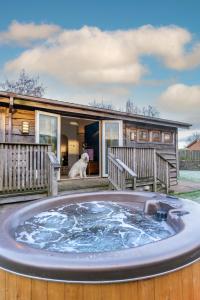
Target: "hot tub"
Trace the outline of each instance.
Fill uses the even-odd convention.
[[[191,283],[187,291],[193,294],[199,285],[200,271],[198,259],[200,255],[200,206],[191,201],[154,193],[120,192],[102,192],[58,197],[44,200],[7,211],[0,216],[1,231],[0,240],[1,293],[11,293],[20,299],[103,299],[158,299],[155,295],[160,293],[168,295],[168,299],[182,299],[181,297],[172,295],[182,295],[184,289]],[[47,296],[41,298],[43,293]],[[19,298],[20,293],[24,296]]]

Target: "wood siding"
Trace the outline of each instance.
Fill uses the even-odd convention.
[[[130,147],[134,147],[134,146],[143,148],[144,147],[151,147],[156,148],[157,152],[165,159],[170,163],[173,164],[174,168],[170,170],[171,174],[170,175],[171,186],[175,185],[177,184],[178,166],[178,150],[177,152],[178,146],[178,132],[176,128],[163,126],[158,126],[145,124],[142,126],[135,123],[125,122],[124,123],[124,128],[123,126],[124,136],[124,145]],[[149,140],[147,141],[139,141],[139,130],[147,130],[148,132]],[[161,141],[159,142],[153,142],[152,139],[152,132],[154,132],[155,131],[160,131],[161,133]],[[164,134],[169,132],[172,134],[172,142],[168,143],[164,143]],[[137,140],[135,141],[131,141],[130,138],[131,131],[133,131],[136,130],[137,134]]]
[[[0,107],[0,142],[5,142],[5,122],[6,112],[6,108]]]
[[[159,300],[199,300],[200,294],[200,261],[193,264],[178,271],[146,280],[128,282],[124,283],[102,284],[72,284],[53,282],[27,278],[0,270],[0,299],[3,300],[81,300]]]
[[[16,142],[23,143],[34,143],[35,141],[35,111],[26,110],[18,109],[14,109],[12,113],[12,125],[11,132],[12,130],[11,141],[14,143],[18,143]],[[8,141],[9,131],[9,109],[7,108],[5,112],[5,136],[6,142],[10,142]],[[29,122],[29,134],[23,134],[22,131],[22,122],[25,121]]]

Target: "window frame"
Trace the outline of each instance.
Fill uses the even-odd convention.
[[[162,141],[162,131],[158,130],[153,130],[151,131],[152,139],[151,137],[152,142],[157,143],[161,143]],[[159,138],[154,138],[154,134],[156,134],[154,133],[159,134]]]
[[[163,132],[163,143],[168,144],[173,144],[173,132],[169,132],[171,131],[167,132]],[[170,136],[170,139],[168,140],[165,139],[165,136],[168,135]]]
[[[136,142],[137,140],[137,129],[131,129],[130,132],[130,141],[132,142]],[[131,137],[134,136],[134,138]]]
[[[138,132],[138,141],[141,142],[150,142],[149,136],[150,138],[149,131],[150,130],[144,129],[139,129]],[[140,134],[142,133],[140,132],[146,132],[147,136],[147,138],[141,138]]]

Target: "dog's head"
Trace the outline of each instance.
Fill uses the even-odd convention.
[[[84,153],[81,155],[81,159],[85,162],[87,162],[85,163],[89,162],[89,157],[88,153]]]

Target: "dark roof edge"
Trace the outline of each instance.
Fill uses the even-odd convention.
[[[57,100],[46,98],[22,95],[8,92],[0,91],[0,97],[11,97],[24,100],[28,100],[40,103],[45,103],[54,104],[60,106],[64,106],[74,108],[80,108],[84,110],[94,111],[99,112],[106,113],[112,115],[117,115],[122,117],[126,117],[133,118],[133,121],[136,121],[136,119],[141,120],[151,121],[158,124],[160,123],[164,123],[171,126],[182,128],[188,128],[192,126],[193,125],[188,123],[176,121],[161,118],[157,118],[140,115],[130,113],[122,112],[114,110],[98,108],[87,105],[79,104]]]

